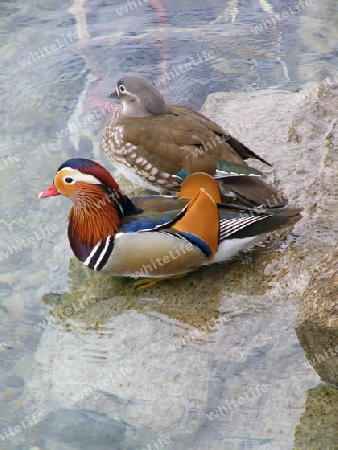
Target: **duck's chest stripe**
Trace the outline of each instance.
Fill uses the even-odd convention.
[[[84,264],[93,270],[99,271],[105,266],[107,262],[113,251],[115,242],[112,236],[108,236],[105,241],[100,240],[93,249],[88,256],[84,262]]]

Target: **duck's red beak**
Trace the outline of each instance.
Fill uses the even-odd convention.
[[[53,196],[60,195],[60,194],[57,190],[54,184],[52,183],[47,189],[39,194],[38,198],[43,198]]]

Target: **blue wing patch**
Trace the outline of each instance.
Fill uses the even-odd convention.
[[[176,175],[177,176],[180,178],[181,178],[182,181],[189,176],[189,172],[188,174],[185,170],[181,169]]]
[[[160,216],[160,217],[154,214],[153,216],[144,216],[140,215],[130,219],[125,219],[123,224],[118,231],[121,232],[128,233],[152,229],[165,224],[172,221],[177,215],[177,211],[171,215],[165,214]]]
[[[181,232],[180,234],[186,239],[194,246],[198,248],[206,257],[209,257],[213,252],[209,245],[203,240],[197,236],[193,234],[186,232]]]

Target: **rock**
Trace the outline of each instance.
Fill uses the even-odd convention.
[[[300,419],[295,431],[295,438],[293,450],[337,450],[338,434],[338,391],[326,385],[320,384],[318,386],[309,390],[306,401],[305,410]]]
[[[297,336],[305,352],[308,359],[323,381],[338,387],[338,269],[338,247],[336,249],[324,256],[320,262],[315,266],[309,285],[302,297],[300,302],[297,327],[296,328]]]
[[[69,283],[70,292],[62,294],[52,307],[51,318],[42,336],[31,372],[25,380],[25,396],[34,409],[45,411],[46,419],[40,426],[50,431],[49,439],[71,442],[79,435],[79,444],[85,450],[93,448],[91,440],[84,446],[80,430],[95,430],[95,425],[122,428],[118,434],[119,448],[145,448],[167,433],[172,442],[165,449],[180,448],[205,449],[221,441],[224,447],[234,448],[233,436],[241,435],[241,446],[273,448],[292,448],[294,428],[303,412],[305,392],[319,382],[316,372],[304,368],[305,357],[294,331],[299,300],[307,289],[315,266],[337,243],[337,219],[335,212],[337,186],[335,118],[338,107],[338,88],[318,85],[304,92],[262,91],[251,93],[218,93],[209,97],[202,111],[274,165],[271,169],[256,163],[272,183],[288,197],[291,205],[304,207],[303,217],[290,233],[277,234],[257,247],[228,263],[205,267],[182,279],[166,281],[139,293],[134,292],[130,279],[119,279],[91,272],[78,263],[71,267]],[[52,254],[47,266],[54,268],[53,279],[62,280],[64,268],[58,268],[65,242],[60,243],[60,252]],[[110,434],[94,435],[97,448],[103,447]],[[56,423],[60,426],[60,433],[51,433]],[[61,423],[67,411],[67,424]],[[91,418],[84,422],[84,414]]]

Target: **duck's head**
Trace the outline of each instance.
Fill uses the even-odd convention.
[[[58,169],[52,184],[44,191],[40,193],[39,198],[61,195],[68,197],[72,200],[73,206],[70,212],[68,232],[70,243],[75,255],[82,261],[86,258],[93,247],[101,240],[106,239],[109,235],[114,236],[124,216],[139,212],[132,202],[120,189],[118,185],[108,171],[99,164],[89,159],[76,158],[65,161]]]
[[[99,194],[112,192],[116,194],[118,199],[122,195],[119,187],[109,172],[99,164],[89,159],[79,158],[74,158],[64,162],[58,169],[52,184],[44,191],[39,194],[39,198],[43,198],[52,196],[61,195],[68,197],[76,204],[77,200],[83,195],[90,199],[89,191]]]
[[[139,75],[134,74],[132,75],[127,75],[118,80],[116,90],[107,97],[113,98],[117,97],[121,99],[123,104],[122,115],[128,117],[141,117],[156,114],[165,114],[170,113],[166,106],[165,100],[160,92],[145,78]]]

